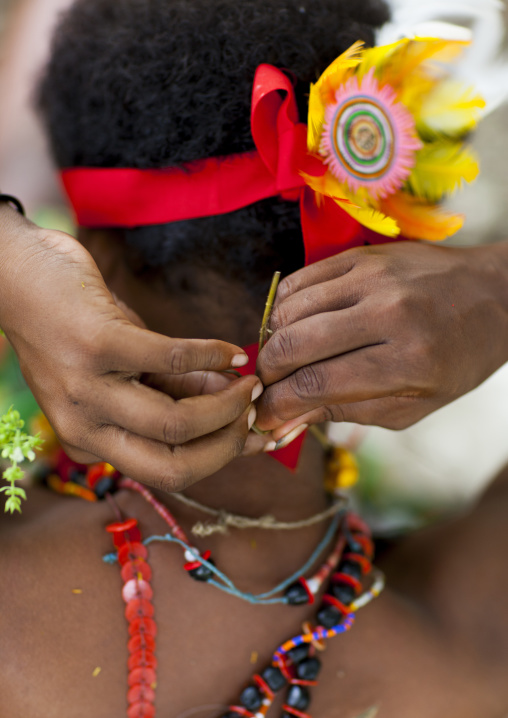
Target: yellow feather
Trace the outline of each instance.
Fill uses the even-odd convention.
[[[311,86],[309,101],[308,132],[308,148],[310,152],[316,153],[319,147],[325,115],[325,106],[334,101],[335,92],[359,64],[363,56],[364,43],[359,41],[354,44],[344,53],[337,58],[324,72],[316,83]]]
[[[307,144],[309,152],[317,154],[319,150],[321,137],[323,130],[323,125],[325,117],[325,107],[321,100],[319,92],[315,85],[311,85],[309,100],[308,129],[307,140]]]
[[[389,62],[383,72],[383,80],[397,90],[409,80],[414,81],[414,73],[422,69],[423,64],[430,60],[437,62],[450,62],[456,58],[469,43],[465,42],[453,41],[435,38],[423,38],[416,40],[411,40],[403,44],[392,54]]]
[[[414,72],[410,82],[405,83],[399,90],[399,101],[406,107],[416,120],[420,115],[423,102],[439,81],[434,74],[429,72],[424,68],[419,68]]]
[[[381,212],[376,207],[370,206],[367,193],[352,194],[346,190],[330,172],[326,172],[322,177],[315,177],[302,173],[305,182],[315,191],[318,204],[320,199],[323,195],[331,198],[345,211],[364,226],[382,235],[394,237],[400,234],[400,229],[395,221]]]
[[[358,71],[358,76],[362,78],[375,66],[378,76],[382,75],[383,68],[392,61],[395,55],[400,51],[409,43],[409,39],[404,39],[391,44],[370,48],[365,51],[363,59]]]
[[[409,186],[415,194],[432,202],[439,202],[445,196],[450,194],[459,189],[463,182],[473,182],[479,174],[479,166],[474,152],[468,147],[459,142],[454,142],[443,140],[427,145],[416,154],[416,164],[409,179]]]
[[[479,117],[486,104],[483,98],[475,92],[474,88],[465,86],[462,82],[448,80],[437,84],[423,102],[418,115],[418,130],[425,136],[434,137],[444,135],[453,138],[465,135],[476,127]]]
[[[420,239],[434,241],[443,240],[459,231],[464,223],[464,217],[447,212],[437,205],[429,203],[403,192],[398,193],[380,202],[382,211],[395,219],[400,227],[403,235],[409,239]]]
[[[324,195],[331,198],[340,200],[342,202],[352,204],[351,200],[347,198],[343,187],[331,173],[327,171],[323,175],[319,176],[308,175],[307,173],[301,172],[301,175],[308,186],[312,189],[319,195]]]
[[[397,236],[402,232],[396,220],[373,208],[356,206],[351,204],[344,204],[343,201],[333,198],[341,208],[361,224],[367,228],[379,234],[393,238]]]

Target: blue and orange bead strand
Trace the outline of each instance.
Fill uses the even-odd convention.
[[[118,553],[118,561],[121,567],[121,574],[123,582],[122,597],[126,604],[125,615],[129,625],[128,660],[128,669],[127,718],[155,718],[155,696],[157,661],[155,656],[157,627],[154,620],[153,591],[150,583],[152,575],[151,569],[147,561],[148,551],[141,541],[141,533],[136,519],[129,518],[107,525],[106,530],[111,536]]]
[[[239,705],[232,705],[224,718],[265,718],[273,702],[276,693],[286,687],[287,693],[282,709],[282,718],[311,718],[307,711],[311,701],[310,689],[316,685],[321,666],[317,652],[325,649],[327,640],[350,630],[354,623],[356,610],[364,606],[380,594],[384,586],[384,576],[372,568],[373,547],[368,528],[357,516],[348,515],[343,535],[337,543],[335,550],[314,577],[304,583],[300,581],[301,603],[305,602],[304,594],[311,591],[314,597],[331,572],[331,581],[323,597],[317,615],[317,625],[313,626],[308,622],[303,625],[303,633],[282,644],[273,655],[272,662],[262,673],[254,676],[252,682],[241,694]],[[364,590],[364,583],[368,576],[372,577],[370,588]],[[310,581],[316,581],[315,587]]]

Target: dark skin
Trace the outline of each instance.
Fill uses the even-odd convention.
[[[330,641],[319,686],[315,691],[311,711],[315,718],[357,718],[377,705],[380,718],[503,718],[508,707],[508,615],[505,609],[507,582],[503,568],[508,542],[505,517],[508,503],[508,475],[505,471],[472,514],[415,535],[386,553],[378,563],[387,573],[389,587],[381,598],[360,612],[351,633]],[[81,718],[84,714],[107,718],[125,715],[127,635],[118,569],[101,563],[101,556],[110,550],[110,539],[103,527],[114,518],[108,503],[92,504],[52,495],[39,488],[32,490],[22,517],[6,518],[1,527],[1,571],[7,579],[0,612],[2,643],[2,715],[32,718]],[[253,607],[192,581],[183,571],[180,549],[157,544],[150,551],[158,626],[158,715],[174,718],[195,715],[207,718],[221,715],[225,705],[235,700],[254,671],[264,667],[277,644],[300,632],[301,622],[314,614],[313,608]],[[320,448],[309,439],[295,476],[267,456],[238,459],[188,490],[189,495],[210,505],[256,517],[268,512],[283,520],[297,520],[323,509],[326,500],[322,489],[323,457]],[[219,566],[246,591],[263,591],[303,564],[326,528],[319,526],[296,532],[246,531],[195,542],[198,547],[210,547]],[[116,498],[125,515],[138,517],[144,536],[165,531],[165,525],[141,498],[122,491]],[[161,495],[186,529],[203,516],[183,508],[169,496]],[[112,289],[131,305],[135,299],[126,293],[132,280],[118,268],[111,278]],[[149,327],[151,318],[148,305],[135,307]],[[220,337],[231,320],[226,317],[224,325],[207,323]],[[167,313],[167,334],[172,334],[172,313]],[[209,309],[211,296],[200,307],[201,316]]]

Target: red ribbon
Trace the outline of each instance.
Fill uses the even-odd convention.
[[[307,126],[300,122],[294,89],[288,77],[275,67],[263,64],[258,67],[255,76],[252,98],[251,121],[252,134],[257,150],[231,156],[201,160],[178,167],[162,169],[106,168],[74,168],[62,170],[61,175],[65,190],[75,211],[77,223],[85,227],[133,227],[166,223],[228,213],[270,197],[279,196],[287,200],[300,201],[302,228],[306,253],[306,265],[345,250],[361,230],[360,225],[328,198],[317,208],[314,192],[304,183],[301,172],[317,175],[323,174],[327,168],[320,160],[307,153]]]

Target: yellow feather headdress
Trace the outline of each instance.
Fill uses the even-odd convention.
[[[402,40],[389,45],[367,49],[359,42],[334,61],[310,89],[307,150],[326,164],[326,172],[318,176],[304,174],[304,180],[315,192],[318,203],[323,196],[330,197],[346,212],[369,229],[389,237],[403,235],[409,239],[441,240],[453,234],[463,225],[463,217],[445,212],[439,204],[463,184],[475,180],[480,169],[472,149],[465,144],[465,138],[476,126],[485,103],[474,90],[450,78],[445,65],[454,61],[469,43],[463,41],[423,38]]]

